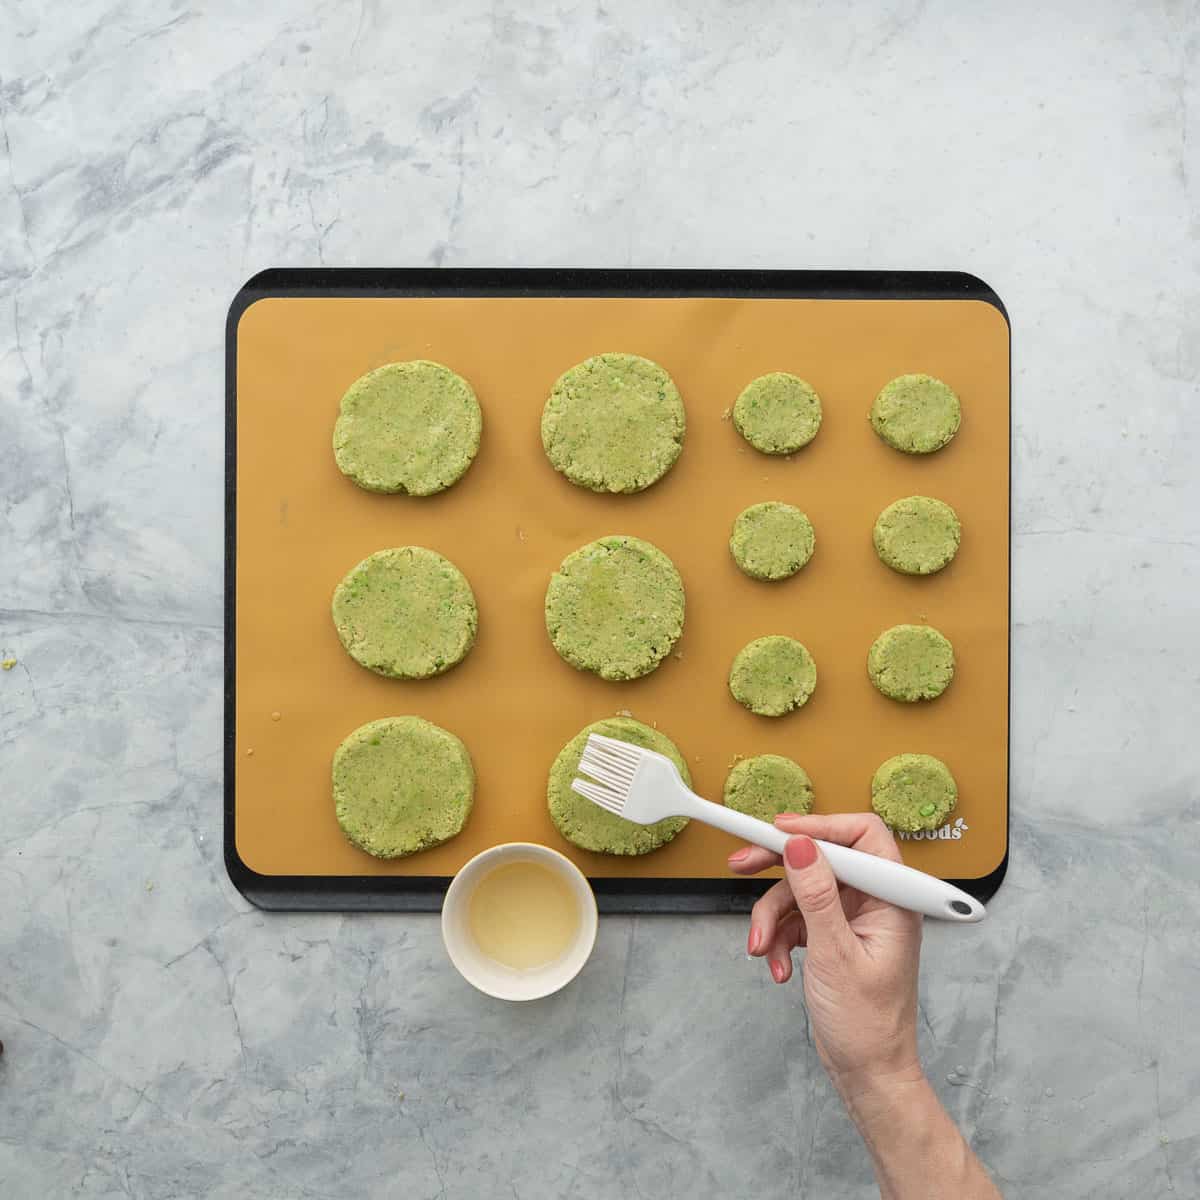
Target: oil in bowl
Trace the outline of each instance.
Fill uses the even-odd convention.
[[[483,876],[470,895],[467,925],[476,944],[485,955],[510,968],[525,970],[547,966],[562,956],[573,945],[579,925],[579,905],[568,882],[562,873],[530,859],[494,867]]]
[[[593,948],[597,927],[596,902],[587,879],[577,867],[557,851],[532,843],[510,843],[486,850],[465,865],[450,884],[443,903],[442,936],[451,961],[467,981],[486,994],[506,1000],[529,1000],[548,995],[569,983],[581,969]]]

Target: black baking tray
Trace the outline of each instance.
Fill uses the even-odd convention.
[[[224,609],[224,859],[230,879],[245,898],[262,909],[286,911],[354,911],[439,912],[450,876],[280,876],[256,873],[241,860],[235,844],[236,561],[237,329],[239,318],[256,301],[271,297],[529,296],[810,298],[817,299],[977,300],[993,305],[1010,325],[1009,377],[1011,394],[1011,324],[1004,304],[993,289],[974,275],[953,271],[880,271],[596,269],[279,268],[257,273],[240,288],[230,305],[226,323],[225,380],[225,586]],[[744,913],[774,881],[731,878],[714,880],[591,878],[601,913]],[[1008,870],[1008,840],[998,868],[981,878],[948,880],[984,903],[994,895]],[[1009,634],[1009,708],[1011,729],[1011,622]],[[1010,780],[1004,800],[1010,815]],[[1011,732],[1008,775],[1011,780]]]

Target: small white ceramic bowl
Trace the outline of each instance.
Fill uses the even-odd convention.
[[[593,950],[598,924],[596,899],[585,876],[570,860],[555,850],[533,843],[516,842],[498,845],[476,855],[455,875],[443,899],[441,922],[443,941],[453,965],[470,984],[491,997],[513,1001],[527,1001],[550,995],[567,985],[581,970]],[[534,861],[558,873],[567,883],[577,900],[580,918],[575,937],[567,952],[545,967],[522,970],[511,968],[482,953],[474,940],[468,922],[469,901],[474,888],[490,870],[517,861]]]

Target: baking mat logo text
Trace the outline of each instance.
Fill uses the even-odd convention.
[[[897,831],[896,836],[902,840],[960,840],[969,828],[963,818],[959,817],[951,824],[946,824],[934,830],[922,830],[914,832]]]

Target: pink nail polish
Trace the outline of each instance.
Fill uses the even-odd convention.
[[[731,863],[739,863],[747,859],[750,854],[750,848],[743,848],[731,854],[727,860]]]
[[[784,969],[782,964],[773,960],[770,964],[770,971],[776,983],[783,983]]]
[[[761,945],[761,932],[756,928],[752,928],[749,935],[747,949],[749,954],[753,955],[757,953]]]
[[[817,848],[812,839],[804,836],[798,836],[790,839],[787,843],[785,849],[785,857],[788,865],[794,869],[803,869],[812,865],[817,860]]]

